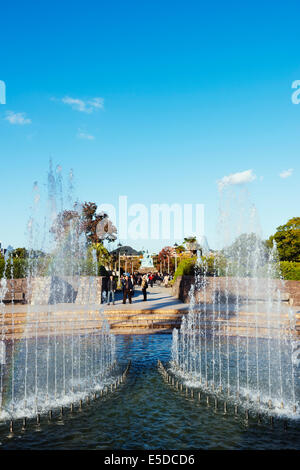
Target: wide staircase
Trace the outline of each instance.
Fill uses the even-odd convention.
[[[141,292],[137,290],[132,304],[122,304],[121,294],[117,295],[115,305],[101,304],[103,305],[90,304],[84,305],[67,303],[54,305],[6,305],[0,314],[0,333],[3,339],[42,336],[84,334],[100,332],[104,322],[110,326],[111,331],[115,334],[142,334],[169,333],[175,328],[180,328],[183,316],[188,313],[188,305],[181,302],[171,296],[170,289],[155,287],[149,290],[148,301],[143,303]],[[262,306],[257,307],[249,305],[247,310],[242,307],[236,316],[233,304],[227,312],[225,304],[217,311],[213,312],[213,304],[208,304],[199,311],[200,329],[214,329],[214,333],[222,335],[241,336],[278,337],[279,335],[300,334],[300,309],[295,306],[293,318],[289,314],[289,308],[285,305],[280,306],[280,311],[273,310],[269,316]]]
[[[148,310],[137,310],[129,312],[120,310],[111,310],[105,312],[105,316],[109,323],[111,329],[114,334],[128,334],[167,333],[171,332],[175,328],[179,328],[182,320],[182,316],[187,313],[188,310],[165,309],[161,310]]]
[[[35,312],[23,312],[7,313],[0,315],[0,329],[1,333],[6,339],[15,338],[42,336],[64,335],[95,333],[100,331],[105,320],[110,326],[111,331],[115,334],[139,334],[171,332],[173,328],[179,328],[181,323],[182,313],[173,311],[167,312],[160,311],[156,312],[151,311],[147,312],[143,311],[130,313],[112,311],[109,313],[103,313],[99,310],[87,311],[80,311],[77,309],[72,312],[64,311],[49,312],[45,311]]]
[[[201,310],[200,323],[200,328],[214,329],[215,334],[234,336],[255,337],[267,338],[272,337],[287,336],[291,334],[295,334],[300,335],[300,311],[296,310],[292,317],[284,304],[278,312],[274,311],[267,313],[263,308],[256,310],[250,308],[246,310],[241,309],[237,315],[233,307],[227,314],[225,307],[213,314],[211,309]]]

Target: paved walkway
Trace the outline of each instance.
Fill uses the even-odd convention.
[[[171,288],[167,288],[154,285],[153,289],[150,286],[147,290],[147,301],[143,301],[143,295],[140,287],[135,286],[134,295],[132,299],[132,303],[130,305],[128,299],[126,300],[126,304],[123,304],[123,297],[122,292],[116,293],[115,305],[112,304],[108,305],[106,303],[102,304],[106,312],[123,311],[145,311],[149,310],[170,311],[179,311],[188,309],[188,304],[186,304],[171,295]]]
[[[134,294],[131,305],[127,299],[125,304],[123,304],[123,295],[120,291],[115,294],[115,306],[111,302],[108,306],[106,301],[101,304],[85,304],[61,303],[54,306],[50,305],[24,305],[19,303],[17,304],[5,304],[4,308],[5,314],[14,313],[27,313],[29,309],[30,312],[49,311],[47,310],[60,311],[79,311],[87,309],[96,310],[103,309],[110,312],[116,311],[121,311],[138,310],[142,311],[151,310],[162,310],[166,311],[171,310],[188,310],[188,304],[186,304],[171,295],[171,288],[160,287],[155,285],[152,289],[150,286],[147,290],[147,301],[143,301],[142,289],[135,285]]]

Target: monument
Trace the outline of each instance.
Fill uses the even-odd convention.
[[[141,265],[139,270],[140,272],[144,272],[155,271],[155,270],[152,257],[148,251],[147,249],[147,251],[143,251],[143,257],[141,261]]]

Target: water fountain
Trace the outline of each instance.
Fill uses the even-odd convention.
[[[241,407],[245,410],[247,418],[251,411],[285,417],[299,418],[299,398],[300,394],[299,373],[299,362],[300,344],[295,331],[295,310],[283,301],[283,282],[277,272],[276,255],[276,246],[267,253],[260,238],[258,230],[254,231],[257,226],[257,216],[252,206],[248,210],[244,198],[235,194],[233,208],[238,201],[238,223],[234,224],[230,205],[224,196],[221,206],[220,231],[228,247],[229,235],[238,237],[233,249],[225,249],[213,257],[213,272],[208,273],[209,256],[198,256],[196,267],[195,282],[190,291],[190,306],[188,315],[184,318],[180,330],[173,331],[172,356],[169,370],[188,387],[197,388],[217,400],[224,400],[226,410],[227,403],[232,403],[236,410]]]
[[[28,250],[29,255],[26,280],[27,288],[27,305],[16,305],[13,301],[8,307],[3,302],[8,289],[5,274],[5,268],[0,288],[1,330],[0,353],[0,420],[33,417],[66,406],[73,408],[75,403],[81,403],[99,391],[102,392],[115,383],[118,372],[115,366],[115,337],[110,331],[99,304],[98,268],[96,255],[87,245],[85,235],[80,230],[80,204],[72,202],[72,177],[69,181],[68,199],[64,201],[63,181],[60,166],[54,172],[50,164],[48,180],[47,218],[41,216],[46,207],[41,207],[41,200],[37,183],[34,187],[34,203],[28,227]],[[59,219],[59,215],[66,209],[76,211],[79,215],[71,220],[68,227],[59,238],[53,228]],[[37,250],[51,255],[37,256]],[[44,219],[43,226],[38,225]]]

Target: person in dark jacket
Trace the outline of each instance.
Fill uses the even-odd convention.
[[[127,296],[130,304],[132,303],[132,301],[133,285],[131,280],[130,275],[126,275],[128,276],[125,276],[125,280],[124,278],[122,282],[123,292],[123,304],[127,303],[126,302]]]
[[[147,277],[145,274],[142,279],[142,284],[141,284],[143,296],[144,296],[143,301],[147,301],[147,290],[148,286]]]
[[[117,287],[116,282],[114,279],[113,275],[110,275],[107,284],[107,304],[110,305],[110,297],[112,297],[112,301],[113,305],[115,304],[114,299],[114,295]]]

